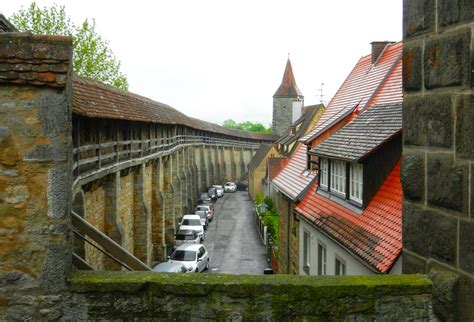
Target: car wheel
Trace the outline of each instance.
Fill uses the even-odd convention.
[[[210,266],[209,261],[209,260],[208,258],[205,269],[207,271],[209,271]]]
[[[198,267],[196,267],[195,272],[198,273],[199,272]]]

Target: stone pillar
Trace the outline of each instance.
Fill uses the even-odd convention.
[[[215,176],[214,164],[213,160],[212,155],[213,148],[210,146],[205,148],[205,154],[207,154],[207,165],[208,179],[206,188],[207,188],[214,184]]]
[[[105,215],[104,232],[113,240],[119,244],[123,243],[122,242],[122,238],[121,231],[119,228],[119,221],[117,215],[119,207],[120,178],[120,173],[116,171],[116,173],[109,175],[104,183],[105,197]],[[120,270],[121,266],[114,261],[108,257],[104,257],[104,270]]]
[[[174,235],[176,227],[174,217],[174,206],[175,190],[173,182],[173,173],[172,156],[170,155],[163,158],[163,192],[165,201],[164,204],[165,213],[164,216],[164,228],[165,232],[164,237],[164,245],[165,243],[164,251],[167,256],[171,249],[172,244],[174,240]]]
[[[227,175],[227,169],[225,159],[225,147],[221,147],[220,152],[221,171],[221,178],[222,176],[221,183],[223,184],[228,181],[229,181],[229,177]]]
[[[134,181],[133,225],[134,247],[134,255],[145,263],[148,263],[148,252],[147,248],[148,244],[148,218],[150,215],[150,211],[147,200],[147,193],[145,171],[145,165],[141,163],[134,172],[135,181]]]
[[[235,157],[235,149],[233,148],[229,150],[230,155],[231,173],[232,182],[233,181],[237,181],[237,169]]]
[[[239,180],[245,178],[246,172],[246,165],[244,159],[244,150],[242,147],[239,151],[239,162],[240,172],[240,176]]]
[[[153,261],[162,262],[166,257],[165,247],[165,242],[164,238],[165,234],[165,213],[164,183],[163,185],[164,177],[164,166],[161,158],[155,162],[153,168],[152,189],[152,224],[151,222],[152,229]]]
[[[404,0],[404,20],[403,80],[404,92],[403,115],[403,159],[401,176],[404,194],[403,205],[403,273],[429,273],[433,278],[435,291],[434,310],[441,320],[474,321],[474,193],[474,162],[474,79],[473,75],[474,61],[473,47],[474,5],[472,1],[448,0],[429,1],[425,0]]]
[[[30,302],[33,294],[43,294],[46,300],[49,294],[56,294],[67,288],[67,280],[71,267],[72,242],[70,221],[72,172],[72,143],[70,94],[70,63],[72,56],[72,42],[70,37],[46,37],[14,32],[0,34],[0,79],[3,84],[0,88],[0,219],[2,232],[0,236],[0,311],[4,320],[47,319],[46,315],[38,313]]]
[[[216,146],[215,145],[212,149],[212,152],[213,156],[212,160],[214,167],[214,181],[211,183],[214,184],[218,184],[221,180],[221,171],[219,159],[218,147]]]

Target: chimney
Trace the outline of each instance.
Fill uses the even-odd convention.
[[[372,59],[371,61],[373,65],[374,64],[375,64],[384,50],[387,45],[395,42],[391,41],[375,41],[371,43],[372,47],[372,56],[371,54]]]

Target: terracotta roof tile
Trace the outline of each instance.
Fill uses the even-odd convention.
[[[325,112],[321,116],[317,123],[309,134],[302,138],[305,143],[309,143],[313,139],[326,130],[332,124],[352,110],[357,107],[364,109],[372,105],[376,95],[382,91],[388,90],[396,92],[396,95],[391,102],[386,101],[390,94],[388,93],[380,98],[378,103],[383,103],[383,99],[387,103],[396,103],[401,102],[401,80],[395,76],[391,83],[390,87],[383,87],[384,81],[388,80],[391,72],[398,74],[401,70],[395,68],[401,64],[402,42],[389,45],[378,61],[376,65],[372,65],[371,60],[371,55],[361,58],[337,92],[326,108]],[[391,89],[393,85],[396,89]]]
[[[265,134],[248,132],[239,130],[226,128],[215,124],[187,116],[179,111],[165,104],[160,103],[139,95],[112,87],[92,80],[80,77],[74,77],[73,82],[73,96],[72,100],[73,112],[77,114],[93,118],[104,118],[167,124],[178,124],[201,130],[247,139],[273,142],[279,136],[272,134]]]
[[[381,273],[387,273],[395,263],[402,251],[402,191],[400,181],[400,162],[398,162],[385,181],[363,212],[359,215],[316,192],[317,182],[313,183],[309,191],[295,209],[295,212],[320,229],[332,236],[345,247],[362,259],[369,265]]]
[[[307,154],[307,146],[298,142],[298,146],[294,154],[292,155],[284,169],[271,181],[277,188],[279,190],[293,200],[300,198],[305,189],[312,181],[315,177],[315,172],[308,171],[306,170]]]

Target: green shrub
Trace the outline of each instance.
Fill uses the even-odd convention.
[[[264,202],[265,199],[263,194],[262,193],[258,193],[255,198],[255,202],[257,206],[258,205]]]

